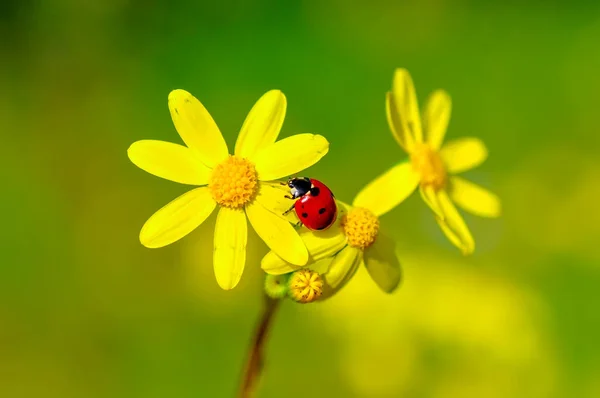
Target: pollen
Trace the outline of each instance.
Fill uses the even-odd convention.
[[[346,215],[344,215],[341,221],[342,228],[350,246],[363,250],[369,247],[375,242],[379,231],[379,222],[378,217],[369,210],[365,208],[355,207],[350,210]]]
[[[322,295],[323,289],[323,281],[319,273],[308,269],[304,269],[293,272],[289,280],[289,294],[292,299],[300,303],[309,303],[315,301]]]
[[[213,198],[219,205],[231,208],[238,208],[242,207],[253,199],[256,193],[258,187],[257,178],[257,173],[254,165],[246,159],[235,156],[229,156],[226,160],[219,164],[214,168],[208,185]]]
[[[431,186],[436,190],[444,188],[447,181],[447,172],[439,153],[426,144],[419,144],[413,151],[410,156],[413,169],[419,173],[420,177],[421,185],[426,186]]]

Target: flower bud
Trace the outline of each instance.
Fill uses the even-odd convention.
[[[280,299],[284,297],[288,294],[288,284],[289,274],[279,275],[273,275],[267,274],[265,280],[265,284],[264,286],[266,294],[270,297],[274,299]]]
[[[309,303],[315,301],[322,295],[323,289],[323,281],[319,273],[308,269],[304,269],[293,272],[291,275],[288,282],[289,288],[289,296],[298,303]]]

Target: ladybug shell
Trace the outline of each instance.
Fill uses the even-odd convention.
[[[328,228],[335,222],[337,214],[337,208],[333,193],[326,185],[315,179],[310,179],[312,186],[311,190],[297,200],[294,206],[296,214],[304,226],[312,230],[323,230]]]

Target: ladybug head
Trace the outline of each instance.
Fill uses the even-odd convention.
[[[287,184],[290,188],[290,192],[293,198],[298,198],[303,196],[311,191],[312,184],[309,178],[305,177],[301,178],[292,178],[288,180]]]

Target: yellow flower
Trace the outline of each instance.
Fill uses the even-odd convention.
[[[404,69],[397,69],[394,76],[392,92],[387,92],[386,105],[388,121],[394,137],[398,143],[409,155],[409,160],[396,165],[369,184],[357,197],[354,203],[357,206],[369,207],[377,216],[386,213],[410,195],[419,184],[420,195],[433,211],[438,224],[449,240],[465,254],[474,252],[475,245],[472,235],[453,202],[468,212],[484,217],[499,217],[501,210],[501,204],[497,196],[483,188],[460,177],[454,175],[471,169],[481,164],[487,157],[487,150],[482,141],[476,138],[461,138],[442,145],[451,114],[451,99],[445,91],[437,90],[429,97],[421,121],[415,91],[410,74]]]
[[[338,217],[335,223],[325,231],[313,231],[303,228],[300,233],[310,256],[307,267],[319,273],[323,280],[323,290],[321,298],[329,297],[341,289],[352,277],[360,265],[364,265],[372,279],[384,292],[391,293],[399,284],[401,277],[400,265],[395,253],[395,242],[380,231],[380,220],[371,207],[364,207],[352,206],[336,200],[338,207]],[[296,271],[302,268],[287,261],[271,250],[262,260],[261,267],[267,274],[280,275]]]
[[[140,233],[140,242],[148,248],[163,247],[180,239],[195,229],[219,206],[215,229],[213,263],[217,282],[224,289],[232,289],[240,280],[245,264],[247,236],[246,214],[254,229],[268,247],[293,264],[304,265],[308,258],[307,250],[298,234],[281,213],[282,190],[278,183],[269,182],[298,172],[314,164],[328,152],[329,142],[321,135],[305,134],[295,135],[276,142],[286,113],[286,99],[282,92],[275,90],[269,91],[260,98],[248,114],[237,139],[234,155],[230,155],[225,141],[213,119],[201,103],[185,90],[174,90],[169,95],[168,104],[174,125],[186,146],[161,141],[145,140],[135,142],[128,150],[128,156],[135,165],[152,174],[168,180],[197,187],[175,199],[152,215],[144,225]]]

